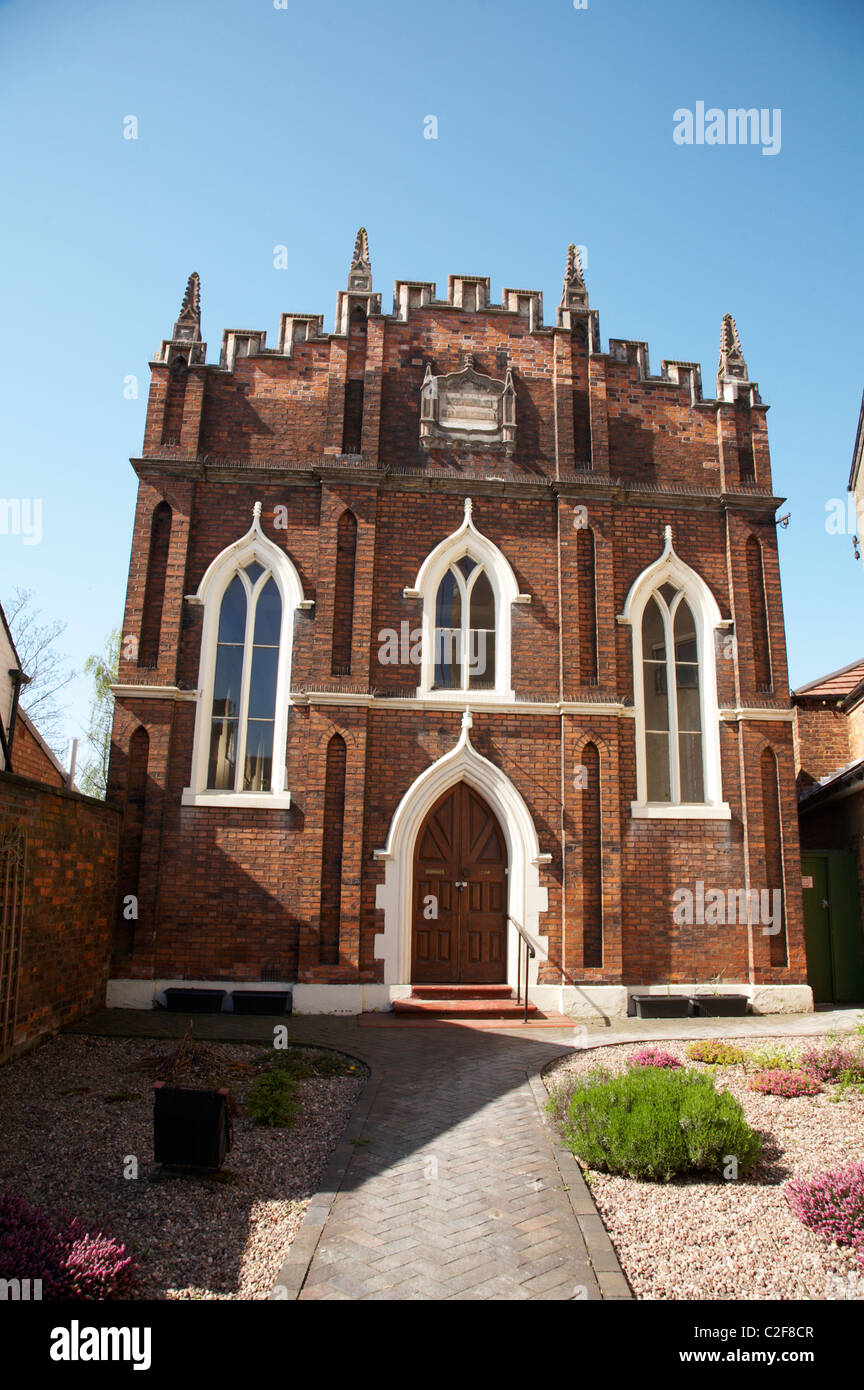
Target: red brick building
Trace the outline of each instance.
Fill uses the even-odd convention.
[[[809,979],[816,1002],[846,1004],[864,999],[864,930],[861,907],[864,896],[864,659],[859,659],[838,670],[805,684],[792,693],[795,721],[804,920]]]
[[[703,397],[699,364],[670,359],[652,376],[646,343],[613,338],[604,352],[577,254],[571,246],[555,324],[544,324],[541,292],[507,287],[493,304],[485,276],[449,275],[446,299],[429,282],[396,281],[392,313],[383,314],[362,230],[330,334],[319,314],[283,313],[275,347],[262,331],[226,330],[218,366],[204,360],[197,276],[191,276],[172,338],[161,343],[152,372],[131,562],[108,797],[125,807],[112,1002],[148,1005],[167,984],[292,985],[298,1011],[381,1009],[419,984],[515,983],[520,924],[537,946],[530,987],[537,1003],[579,1014],[622,1013],[635,990],[745,987],[758,1010],[810,1007],[803,945],[794,757],[766,414],[730,316],[724,318],[716,399]],[[780,893],[783,908],[769,920],[757,914],[760,891]]]
[[[33,1046],[58,1029],[104,1006],[112,951],[119,823],[118,808],[79,793],[19,702],[19,691],[29,683],[0,605],[0,1061]]]

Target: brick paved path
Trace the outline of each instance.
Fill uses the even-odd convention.
[[[284,1019],[292,1041],[339,1048],[370,1063],[373,1075],[331,1160],[277,1281],[274,1298],[375,1300],[627,1298],[631,1295],[576,1161],[553,1143],[540,1115],[546,1095],[538,1076],[545,1063],[581,1044],[576,1030],[372,1029],[359,1027],[356,1018],[296,1017]],[[815,1035],[855,1017],[837,1014],[740,1020],[668,1021],[667,1026],[627,1021],[603,1034],[592,1030],[581,1046],[671,1036]],[[180,1036],[189,1029],[186,1015],[108,1009],[72,1027],[69,1031],[124,1036]],[[274,1019],[200,1015],[194,1021],[197,1036],[239,1041],[272,1039]]]
[[[538,1038],[457,1028],[449,1030],[393,1030],[377,1034],[370,1048],[364,1029],[362,1052],[373,1051],[374,1090],[299,1296],[303,1299],[437,1300],[442,1299],[591,1299],[628,1296],[627,1286],[577,1170],[569,1176],[574,1199],[589,1198],[584,1220],[597,1225],[584,1233],[561,1174],[528,1077],[570,1048]]]

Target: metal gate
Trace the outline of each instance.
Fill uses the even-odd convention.
[[[26,864],[26,836],[18,826],[0,824],[0,1060],[11,1051],[14,1042],[20,963]]]

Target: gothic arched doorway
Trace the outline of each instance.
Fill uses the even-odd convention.
[[[447,984],[494,984],[507,982],[507,845],[498,820],[483,798],[463,781],[450,788],[432,808],[421,827],[415,843],[413,879],[412,983]]]

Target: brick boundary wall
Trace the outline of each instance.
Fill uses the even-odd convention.
[[[11,826],[23,831],[28,841],[16,1020],[12,1053],[28,1049],[67,1024],[103,1007],[109,970],[120,815],[117,807],[65,789],[51,788],[14,774],[0,772],[0,832]]]

